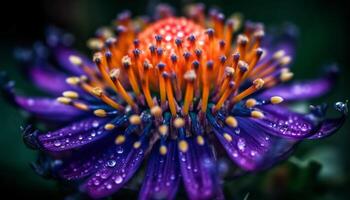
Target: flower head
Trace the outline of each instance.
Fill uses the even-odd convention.
[[[42,121],[60,126],[57,130],[42,133],[31,128],[24,129],[24,140],[29,146],[42,152],[50,158],[49,162],[56,162],[48,170],[58,177],[70,181],[83,179],[82,190],[96,198],[108,196],[116,192],[128,183],[145,159],[149,158],[140,192],[140,199],[173,199],[181,180],[190,199],[211,199],[222,196],[221,177],[218,167],[219,157],[229,157],[235,165],[247,171],[266,169],[289,155],[296,143],[304,139],[318,139],[330,135],[343,124],[347,110],[346,104],[339,102],[335,106],[342,114],[340,118],[326,119],[324,106],[312,106],[309,114],[294,113],[286,107],[285,102],[316,97],[327,92],[334,81],[334,71],[320,79],[288,85],[282,84],[294,77],[289,67],[294,55],[292,36],[287,33],[274,39],[265,39],[264,25],[247,21],[242,32],[238,32],[240,21],[235,17],[226,19],[222,13],[212,9],[208,18],[201,4],[188,7],[186,17],[175,17],[168,6],[160,6],[154,21],[132,19],[129,11],[119,15],[114,27],[101,29],[97,33],[96,37],[89,40],[88,44],[94,51],[92,60],[68,48],[66,44],[67,36],[56,30],[48,36],[48,44],[60,68],[51,68],[41,52],[30,62],[36,65],[27,69],[34,83],[44,90],[59,97],[53,98],[30,98],[16,95],[12,90],[11,82],[3,81],[5,94],[19,106]]]

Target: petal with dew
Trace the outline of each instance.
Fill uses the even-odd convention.
[[[73,89],[72,88],[72,87],[66,83],[65,79],[66,80],[67,76],[60,72],[54,70],[46,69],[42,67],[33,67],[29,70],[29,74],[32,80],[36,86],[44,91],[49,93],[53,95],[61,95],[64,91]]]
[[[177,149],[175,141],[170,141],[166,146],[167,150],[167,154],[162,156],[159,152],[159,144],[154,148],[150,159],[147,165],[148,165],[145,178],[139,195],[139,200],[158,199],[174,199],[177,191],[180,180],[179,173],[179,166],[177,154]]]
[[[83,115],[85,113],[80,110],[71,106],[60,103],[55,99],[49,98],[45,98],[33,97],[35,98],[19,96],[14,96],[14,100],[17,105],[18,106],[24,110],[28,112],[34,116],[42,119],[47,121],[64,122],[71,121],[69,120],[75,119]]]
[[[193,138],[185,139],[188,144],[188,148],[186,152],[179,150],[179,160],[181,172],[186,191],[189,199],[214,199],[221,194],[220,190],[221,190],[219,183],[215,160],[212,150],[206,142],[202,144],[198,144]]]
[[[111,136],[116,135],[119,130],[112,131],[105,130],[104,125],[108,122],[112,122],[112,119],[98,118],[89,118],[72,124],[59,130],[40,135],[38,138],[41,144],[43,149],[50,152],[60,152],[80,148],[84,146],[92,144],[108,136],[113,137]],[[127,118],[123,116],[113,120],[116,127],[126,122]]]
[[[144,157],[145,151],[148,146],[144,143],[138,148],[134,148],[132,142],[136,140],[130,139],[118,147],[118,149],[110,158],[110,160],[91,177],[87,181],[84,186],[90,196],[94,198],[100,198],[105,197],[112,194],[120,189],[129,181],[141,164]]]

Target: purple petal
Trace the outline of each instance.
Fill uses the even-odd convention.
[[[134,174],[139,167],[144,157],[144,153],[148,145],[141,145],[141,147],[136,149],[132,147],[132,139],[128,138],[129,142],[126,142],[120,146],[116,146],[116,151],[111,155],[109,159],[96,174],[89,178],[84,187],[87,191],[90,196],[94,198],[100,198],[108,196],[117,191],[125,185],[130,179]]]
[[[85,153],[87,152],[81,153],[81,152],[72,157],[68,160],[65,161],[63,165],[58,172],[59,176],[67,180],[74,180],[83,178],[88,176],[92,174],[98,170],[102,165],[102,164],[107,162],[109,154],[110,153],[112,148],[108,149],[109,148],[102,148],[103,153],[101,150],[97,151],[96,150],[91,152],[92,153]]]
[[[345,123],[346,119],[345,115],[338,118],[332,119],[327,119],[322,122],[317,130],[312,136],[308,137],[308,139],[319,139],[327,137],[333,134],[334,133]]]
[[[43,134],[38,137],[39,141],[41,144],[43,149],[50,152],[59,152],[79,148],[88,144],[91,144],[110,134],[110,132],[105,130],[103,125],[107,122],[108,119],[98,118],[89,118],[72,124],[65,127],[56,131],[50,132]]]
[[[225,127],[220,130],[218,129],[214,129],[214,132],[230,158],[239,166],[244,169],[250,171],[261,170],[271,166],[283,159],[290,153],[297,141],[295,140],[280,139],[279,137],[272,136],[267,133],[262,129],[256,126],[252,120],[248,119],[241,118],[237,118],[239,124],[239,128],[233,129]],[[225,133],[230,136],[231,140],[226,139],[229,137],[224,137]]]
[[[81,116],[84,112],[81,111],[71,106],[67,105],[65,105],[56,101],[56,99],[46,98],[34,98],[19,96],[15,96],[14,99],[17,105],[26,111],[37,117],[47,121],[65,122],[68,121],[75,119]]]
[[[214,158],[213,153],[208,144],[199,145],[197,142],[192,139],[187,139],[188,144],[188,148],[187,152],[183,152],[179,151],[179,158],[181,173],[183,177],[183,180],[189,199],[213,199],[220,194],[220,188],[218,181],[218,176],[216,168],[216,164]]]
[[[264,99],[268,99],[273,96],[278,96],[282,97],[285,101],[289,101],[304,100],[315,98],[324,95],[328,93],[332,87],[334,83],[334,79],[330,77],[325,77],[319,79],[301,82],[297,82],[287,85],[282,85],[274,87],[275,88],[268,89],[259,95],[258,98]]]
[[[88,66],[94,66],[90,59],[89,59],[80,53],[76,51],[66,48],[61,47],[56,49],[55,54],[57,60],[61,67],[67,71],[75,75],[80,75],[84,74],[83,70],[70,62],[69,57],[72,55],[78,56],[82,59],[83,63],[87,65]]]
[[[256,126],[262,128],[268,133],[275,136],[280,137],[294,139],[302,139],[307,137],[311,135],[313,130],[315,126],[311,120],[307,119],[304,115],[297,113],[291,111],[284,107],[277,105],[269,105],[267,106],[261,106],[260,108],[263,112],[265,116],[263,119],[254,119]]]
[[[159,153],[159,148],[154,148],[150,160],[149,160],[146,174],[139,196],[139,200],[158,199],[174,199],[177,191],[180,179],[179,174],[179,167],[177,155],[177,151],[176,142],[170,141],[167,145],[168,153],[164,156]],[[156,146],[159,147],[159,145]]]
[[[57,95],[61,95],[63,91],[70,90],[73,88],[65,82],[67,76],[60,72],[41,67],[34,67],[30,69],[29,73],[32,80],[36,86],[45,91],[56,96]]]

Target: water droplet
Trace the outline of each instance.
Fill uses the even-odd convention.
[[[95,128],[99,126],[99,122],[97,121],[93,121],[92,124],[93,127]]]
[[[114,160],[108,160],[107,162],[107,166],[112,167],[114,167],[116,165],[116,161]]]
[[[117,152],[118,154],[122,154],[123,152],[123,148],[122,147],[118,147]]]
[[[34,104],[34,100],[32,99],[28,99],[27,102],[29,106],[33,106]]]
[[[54,142],[54,146],[58,147],[59,146],[61,145],[61,142],[57,140]]]
[[[252,155],[250,156],[254,156],[258,153],[256,151],[252,150],[250,154]]]
[[[112,185],[111,184],[107,184],[106,187],[108,189],[112,189]]]
[[[115,180],[116,185],[117,184],[120,184],[123,180],[124,179],[120,176],[117,176]]]
[[[79,135],[78,139],[81,140],[83,139],[83,136]]]
[[[94,184],[96,186],[100,185],[100,183],[97,179],[96,181],[95,179]]]
[[[242,151],[246,150],[245,149],[246,143],[244,139],[243,138],[239,138],[238,142],[237,143],[238,149]]]
[[[47,134],[46,137],[49,138],[51,137],[51,134]]]
[[[240,128],[236,128],[235,131],[236,134],[240,134]]]

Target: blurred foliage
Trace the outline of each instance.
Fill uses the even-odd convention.
[[[202,0],[208,6],[218,6],[227,15],[236,12],[240,12],[244,14],[245,19],[264,22],[267,27],[279,26],[287,22],[291,22],[298,26],[300,33],[297,49],[297,54],[293,67],[296,79],[303,79],[316,77],[319,73],[322,66],[333,62],[338,63],[342,72],[339,83],[333,92],[327,96],[309,103],[333,102],[341,100],[349,99],[350,90],[346,87],[350,82],[346,77],[350,75],[349,70],[348,45],[349,39],[347,29],[349,23],[347,19],[348,8],[343,1],[291,0],[280,1],[276,0],[236,0],[230,1]],[[345,126],[331,138],[320,141],[307,141],[301,144],[292,158],[271,170],[245,176],[233,181],[225,182],[224,189],[228,199],[320,199],[324,200],[339,199],[347,199],[349,192],[346,186],[350,181],[349,158],[346,153],[350,150],[349,133],[350,125],[348,121]],[[109,25],[118,12],[127,9],[131,10],[135,16],[151,13],[157,0],[151,2],[131,0],[52,0],[50,1],[31,1],[18,6],[16,1],[9,3],[6,9],[17,11],[9,18],[5,13],[1,18],[4,30],[1,31],[0,62],[0,70],[5,70],[17,82],[17,89],[26,94],[40,94],[20,74],[12,55],[13,47],[20,45],[30,45],[33,41],[43,39],[44,27],[52,23],[76,35],[77,40],[76,47],[82,51],[86,51],[85,42],[93,34],[95,29],[102,25]],[[0,135],[0,170],[2,191],[18,191],[10,195],[31,198],[39,198],[62,199],[65,194],[70,192],[61,187],[57,187],[55,183],[41,178],[34,173],[29,166],[30,162],[35,160],[35,153],[23,146],[19,127],[25,123],[25,115],[0,99],[0,122],[1,126]],[[180,12],[184,4],[192,1],[180,0],[182,1],[164,1],[170,3]],[[126,191],[122,194],[117,194],[116,199],[128,196],[135,198],[135,191]],[[181,192],[178,198],[185,198],[185,193]]]

